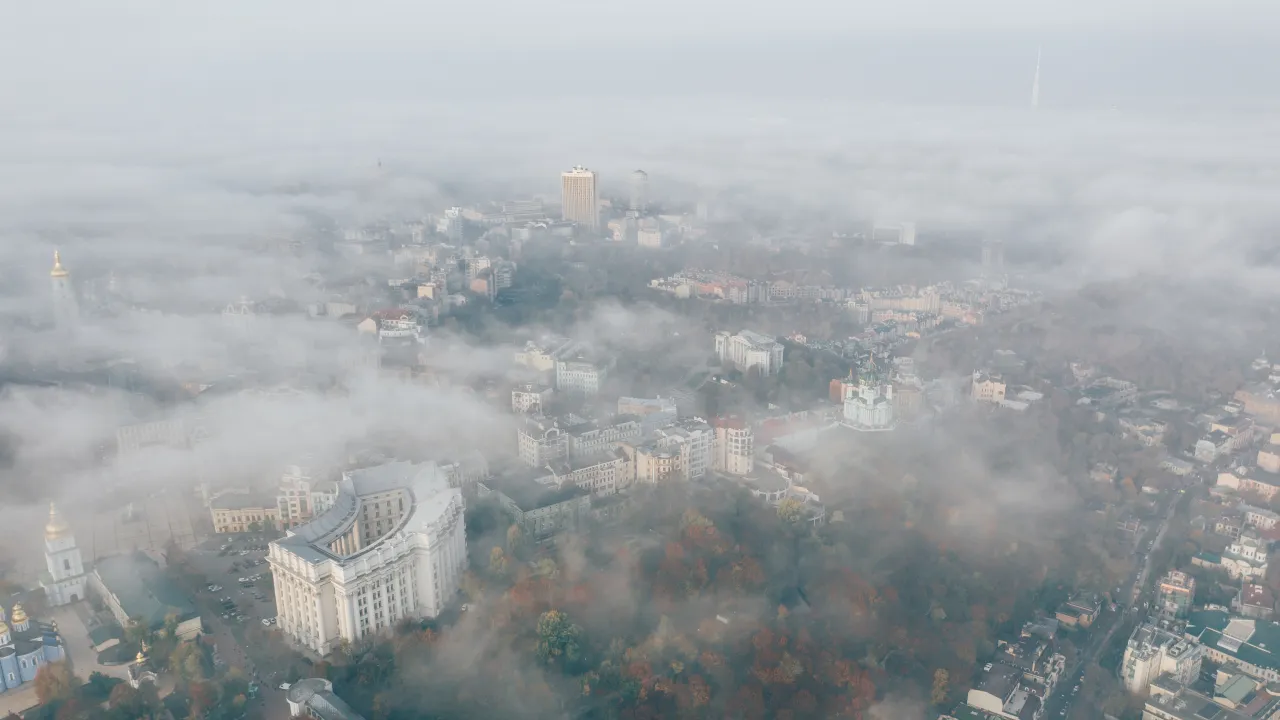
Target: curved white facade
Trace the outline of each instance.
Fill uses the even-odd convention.
[[[446,474],[434,463],[397,462],[343,473],[334,505],[310,522],[290,530],[287,536],[272,543],[268,555],[275,585],[279,628],[299,644],[321,655],[392,627],[403,618],[434,617],[457,592],[466,561],[464,504],[460,489],[450,487]]]

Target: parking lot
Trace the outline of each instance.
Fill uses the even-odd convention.
[[[204,606],[214,604],[221,621],[230,624],[245,624],[254,623],[268,627],[274,623],[277,613],[274,601],[274,591],[269,567],[265,560],[268,540],[263,535],[220,535],[203,542],[188,555],[192,568],[204,578],[205,586],[198,589]]]

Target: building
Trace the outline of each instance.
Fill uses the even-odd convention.
[[[286,468],[277,487],[276,499],[278,514],[276,521],[281,528],[293,527],[302,524],[331,507],[336,498],[337,490],[337,483],[331,479],[318,480],[312,477],[309,470],[301,466],[292,465]]]
[[[89,577],[89,589],[101,599],[122,627],[128,627],[136,620],[154,631],[163,628],[168,617],[172,615],[178,620],[177,635],[184,640],[194,638],[202,632],[200,615],[189,597],[166,576],[159,561],[146,553],[139,551],[133,553],[110,556],[97,560]]]
[[[1184,633],[1186,638],[1202,646],[1207,658],[1219,664],[1233,664],[1239,671],[1259,680],[1272,683],[1280,682],[1280,655],[1276,654],[1280,646],[1280,625],[1272,621],[1230,615],[1222,610],[1201,610],[1190,613]]]
[[[977,401],[999,404],[1005,400],[1006,384],[1000,375],[981,371],[975,371],[972,377],[971,398]]]
[[[629,210],[633,213],[640,215],[646,212],[648,208],[649,180],[647,173],[642,170],[635,170],[631,175],[629,206]]]
[[[893,429],[895,425],[895,407],[893,399],[893,385],[884,374],[878,370],[873,356],[865,369],[859,373],[857,385],[847,381],[844,385],[844,398],[842,409],[843,423],[857,431],[884,431]]]
[[[1272,443],[1268,443],[1259,449],[1256,462],[1259,469],[1269,473],[1280,473],[1280,446]]]
[[[1153,623],[1146,623],[1135,628],[1129,639],[1122,661],[1120,671],[1122,683],[1129,693],[1138,694],[1146,692],[1154,680],[1163,673],[1169,673],[1181,683],[1190,684],[1198,678],[1205,651],[1199,643],[1163,629]]]
[[[1039,719],[1042,715],[1043,703],[1047,696],[1036,684],[1024,681],[1022,670],[1000,663],[990,663],[983,667],[983,672],[975,686],[968,691],[965,701],[969,707],[988,713],[1000,718],[1018,719],[1022,718]]]
[[[675,422],[678,417],[678,411],[675,399],[658,397],[653,399],[628,397],[620,397],[617,404],[617,414],[623,415],[639,416],[643,434],[649,434],[658,428]]]
[[[715,434],[711,426],[697,418],[689,418],[659,429],[645,442],[637,444],[624,444],[621,448],[631,462],[632,476],[639,482],[656,483],[674,479],[687,481],[702,478],[714,465]]]
[[[45,546],[46,572],[41,575],[41,583],[48,605],[53,607],[74,603],[85,598],[88,579],[83,563],[82,556],[70,527],[51,502],[48,520],[45,527]]]
[[[546,469],[552,473],[537,480],[543,484],[556,486],[573,485],[589,492],[595,496],[610,496],[625,488],[631,482],[627,472],[628,463],[625,454],[615,450],[592,457],[575,457],[572,461],[549,464]]]
[[[1275,605],[1275,595],[1268,587],[1258,584],[1244,583],[1231,604],[1233,611],[1244,617],[1259,619],[1270,619],[1274,613]]]
[[[54,251],[54,263],[50,273],[52,296],[52,306],[54,323],[57,328],[64,330],[72,329],[79,323],[79,311],[77,297],[69,274],[60,261],[60,252]]]
[[[584,526],[591,516],[591,496],[588,491],[573,485],[550,486],[537,482],[533,477],[516,476],[491,478],[486,482],[477,484],[477,495],[482,498],[493,497],[508,514],[526,537],[535,540],[543,540],[565,531],[572,531]]]
[[[555,374],[556,389],[562,392],[575,392],[591,397],[598,394],[612,364],[595,358],[585,348],[579,348],[575,353],[556,359]]]
[[[727,364],[745,374],[754,370],[764,376],[777,374],[783,365],[784,346],[773,339],[761,334],[746,329],[735,335],[722,331],[715,334],[715,351],[722,365]]]
[[[574,222],[595,231],[599,228],[599,212],[598,181],[597,174],[581,166],[575,166],[570,170],[562,173],[562,220]]]
[[[464,504],[461,489],[451,487],[445,473],[434,463],[395,462],[342,473],[335,505],[308,523],[289,530],[284,538],[271,542],[267,558],[273,575],[280,630],[298,645],[322,656],[346,643],[354,643],[388,630],[406,618],[435,617],[456,594],[466,562],[466,543],[463,518]]]
[[[542,414],[547,402],[551,399],[552,388],[538,383],[523,383],[512,390],[511,395],[512,411],[519,414]]]
[[[1219,457],[1226,455],[1230,450],[1230,436],[1221,431],[1214,431],[1197,441],[1194,447],[1194,458],[1203,463],[1212,463]]]
[[[1078,593],[1056,608],[1055,616],[1061,625],[1068,627],[1077,627],[1089,628],[1096,619],[1101,610],[1101,599],[1094,593]]]
[[[567,453],[570,458],[587,458],[611,453],[620,443],[636,441],[642,434],[642,427],[639,419],[632,416],[616,416],[606,422],[587,421],[570,426],[565,430],[568,437]]]
[[[518,457],[525,464],[535,468],[541,468],[551,462],[565,458],[569,455],[568,447],[569,437],[553,419],[538,415],[526,417],[517,431]]]
[[[739,416],[722,416],[715,419],[712,424],[715,429],[715,439],[713,469],[719,472],[737,475],[750,475],[754,469],[754,434],[752,428]]]
[[[289,687],[286,696],[291,718],[314,718],[318,720],[364,720],[363,716],[359,714],[333,692],[332,684],[329,680],[321,678],[307,678],[296,681]]]
[[[209,506],[213,524],[214,532],[219,534],[232,533],[257,532],[280,525],[280,514],[278,499],[253,493],[225,492],[213,498]]]
[[[527,342],[523,348],[514,353],[514,363],[526,367],[541,373],[554,373],[557,359],[576,350],[577,344],[566,338],[547,336],[536,342],[532,341]]]
[[[1221,564],[1231,578],[1235,580],[1261,578],[1265,577],[1268,565],[1268,550],[1266,541],[1249,532],[1241,532],[1241,536],[1231,543],[1221,556]]]
[[[1211,698],[1186,686],[1172,678],[1161,677],[1151,687],[1151,693],[1145,702],[1142,720],[1268,720],[1274,716],[1274,705],[1264,714],[1247,714],[1228,707],[1222,702],[1225,698]]]
[[[19,603],[15,604],[9,614],[0,606],[0,692],[9,692],[34,681],[41,667],[49,663],[61,661],[66,657],[61,637],[53,625],[32,621]]]
[[[1155,607],[1165,619],[1178,619],[1185,618],[1190,612],[1193,604],[1196,586],[1195,578],[1181,571],[1172,570],[1160,580],[1157,592]]]

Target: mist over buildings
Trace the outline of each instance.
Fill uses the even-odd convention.
[[[787,239],[857,237],[878,224],[911,222],[920,228],[920,249],[842,253],[824,245],[825,271],[857,285],[960,283],[979,274],[982,241],[1001,241],[1011,276],[1044,296],[1050,319],[1030,322],[1025,344],[1137,369],[1143,357],[1121,341],[1149,334],[1173,349],[1210,355],[1216,371],[1267,346],[1280,274],[1280,126],[1272,92],[1280,83],[1280,11],[1265,2],[1235,3],[1231,12],[1190,0],[1150,8],[1148,3],[972,3],[963,10],[922,0],[888,7],[791,2],[786,11],[718,2],[629,5],[479,3],[427,10],[381,0],[345,12],[286,0],[260,6],[236,1],[198,10],[145,1],[117,13],[86,2],[10,9],[0,21],[0,63],[10,69],[0,127],[0,487],[7,493],[0,523],[31,524],[30,509],[54,498],[87,515],[96,502],[140,498],[179,484],[252,485],[294,463],[333,468],[376,459],[457,460],[478,450],[495,464],[510,457],[518,422],[504,405],[512,384],[532,378],[510,361],[527,340],[563,335],[623,358],[621,377],[656,394],[666,387],[643,374],[652,361],[701,368],[726,315],[686,313],[655,295],[606,298],[579,244],[546,253],[582,266],[558,272],[565,312],[531,323],[433,321],[424,356],[430,381],[377,372],[352,325],[308,316],[340,291],[361,299],[361,318],[393,303],[406,263],[334,252],[346,229],[413,221],[497,198],[559,198],[559,171],[581,161],[600,173],[602,197],[624,199],[631,170],[647,170],[655,203],[687,215],[703,212],[720,231],[704,249],[685,248],[631,269],[657,277],[703,257],[747,257],[762,240],[786,247],[763,265],[771,272],[795,260]],[[1053,458],[1008,421],[997,438],[971,414],[897,431],[891,439],[819,445],[810,460],[840,488],[840,501],[879,508],[907,527],[852,558],[907,589],[892,560],[930,542],[994,575],[1073,540],[1079,497],[1062,479],[1085,461],[1066,450]],[[467,619],[431,661],[401,671],[468,673],[472,663],[554,684],[507,646],[500,630]],[[85,318],[73,334],[52,327],[49,269],[55,248],[74,278]],[[613,599],[590,621],[599,627],[649,613],[624,566],[597,579]],[[964,358],[936,375],[957,388],[990,353],[945,339],[916,348],[920,365]],[[197,438],[121,452],[120,428],[166,422]],[[927,717],[918,688],[903,689],[865,710],[874,719]],[[553,552],[566,574],[577,576],[586,550],[570,546]],[[1044,50],[1040,108],[1027,107],[1037,48]],[[243,323],[228,315],[248,302],[273,306]],[[792,563],[785,547],[764,558],[771,569]],[[747,408],[773,411],[781,400],[760,395]],[[528,716],[551,712],[556,703],[540,694]],[[1056,412],[1070,414],[1070,401],[1045,391]],[[521,697],[500,697],[490,708],[519,709]],[[814,565],[793,563],[797,578],[817,573]],[[742,313],[733,322],[784,320]]]

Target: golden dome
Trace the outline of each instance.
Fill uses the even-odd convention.
[[[140,650],[137,654],[135,660],[137,664],[141,664],[145,663],[146,659],[144,653]]]
[[[28,618],[21,604],[15,604],[12,611],[10,618],[15,625],[19,625],[26,622]]]
[[[50,505],[49,517],[45,528],[46,540],[53,540],[61,538],[69,534],[70,530],[69,526],[58,511],[55,504],[51,502]]]
[[[59,278],[60,277],[67,277],[69,273],[65,270],[60,261],[60,255],[59,251],[55,250],[54,257],[54,264],[50,273],[51,277]]]
[[[10,633],[10,629],[8,625],[4,622],[0,620],[0,636],[2,636]]]

